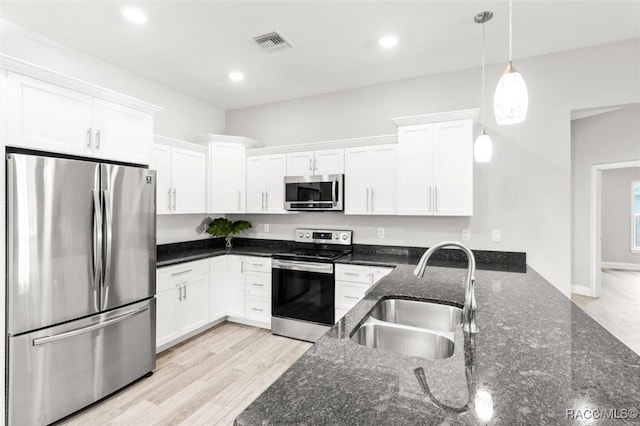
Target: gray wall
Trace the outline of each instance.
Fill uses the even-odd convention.
[[[640,253],[631,253],[631,181],[640,181],[640,167],[619,169],[602,171],[602,187],[601,191],[602,211],[601,246],[602,262],[627,263],[640,264]],[[636,143],[640,144],[640,137]]]
[[[308,215],[307,219],[269,216],[251,217],[258,223],[276,223],[274,236],[290,238],[294,227],[300,222],[310,225],[329,222],[355,228],[357,242],[376,241],[371,232],[378,222],[391,227],[384,242],[429,245],[443,238],[460,239],[460,230],[467,225],[472,231],[471,247],[479,249],[497,249],[527,251],[529,263],[567,295],[570,291],[571,205],[571,176],[570,111],[574,109],[640,102],[640,39],[527,59],[518,59],[515,64],[527,82],[530,98],[529,115],[526,122],[513,126],[497,126],[491,113],[487,114],[487,130],[494,142],[494,158],[491,163],[476,165],[474,175],[475,205],[473,218],[360,218],[344,217],[344,221],[326,216]],[[250,136],[270,146],[393,133],[395,129],[389,119],[395,117],[476,107],[480,105],[480,69],[462,71],[424,77],[227,112],[226,128],[229,133]],[[503,63],[487,67],[488,94],[492,92],[504,68]],[[491,228],[501,228],[503,241],[495,244],[490,241]]]
[[[578,120],[572,121],[572,173],[573,189],[572,200],[573,204],[572,213],[573,219],[572,228],[573,266],[572,273],[573,285],[589,286],[590,264],[590,228],[591,214],[590,205],[591,201],[590,192],[591,166],[595,164],[611,163],[634,160],[640,160],[640,104],[626,108]]]

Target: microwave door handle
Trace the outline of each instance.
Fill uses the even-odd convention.
[[[334,179],[332,183],[332,204],[334,208],[337,204],[338,199],[337,190],[337,179]]]

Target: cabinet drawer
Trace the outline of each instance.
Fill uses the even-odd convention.
[[[366,284],[359,284],[347,282],[336,281],[336,293],[335,308],[350,309],[354,306],[364,297],[366,292],[370,286]]]
[[[246,265],[246,270],[249,271],[271,273],[271,258],[261,257],[250,257],[245,257]]]
[[[203,275],[208,275],[209,271],[209,260],[207,259],[164,267],[158,268],[157,273],[156,291],[159,292],[170,289],[175,287],[175,282],[191,281]]]
[[[246,300],[246,318],[252,320],[263,322],[270,322],[271,316],[271,300],[270,298],[254,296],[247,295]]]
[[[246,290],[247,294],[270,297],[271,293],[271,274],[269,273],[258,272],[248,271],[245,276],[245,280]]]
[[[365,266],[343,265],[339,264],[335,266],[335,277],[336,281],[344,281],[360,283],[367,284],[371,284],[370,271],[369,267]]]

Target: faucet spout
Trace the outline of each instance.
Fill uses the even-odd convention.
[[[453,241],[443,241],[431,247],[424,253],[414,271],[414,275],[420,277],[424,276],[429,258],[437,251],[444,248],[458,248],[466,253],[468,260],[467,274],[465,284],[465,297],[463,311],[463,331],[474,334],[478,332],[475,319],[477,307],[474,290],[476,263],[473,253],[469,248],[461,243]]]

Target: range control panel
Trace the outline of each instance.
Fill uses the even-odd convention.
[[[352,231],[348,230],[329,230],[307,229],[296,229],[295,241],[298,242],[317,243],[324,244],[331,244],[352,245]]]

